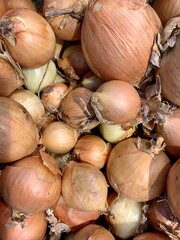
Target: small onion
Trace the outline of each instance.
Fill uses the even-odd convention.
[[[5,44],[14,60],[24,67],[28,67],[32,68],[41,66],[49,62],[53,57],[55,49],[55,45],[56,41],[54,33],[50,25],[41,15],[34,11],[29,9],[23,8],[16,9],[12,9],[7,11],[3,16],[0,21],[0,35],[5,42]]]
[[[39,137],[38,130],[32,118],[24,106],[10,98],[0,97],[0,135],[3,136],[0,141],[0,162],[10,162],[15,161],[26,156],[27,156],[35,151],[37,146]]]
[[[135,240],[169,240],[172,239],[168,237],[163,235],[163,234],[158,233],[154,232],[147,232],[143,233],[139,235],[132,239]]]
[[[82,49],[87,63],[93,72],[98,76],[106,80],[110,80],[115,79],[128,82],[134,85],[138,85],[144,77],[148,66],[152,46],[156,35],[161,30],[161,22],[158,16],[154,10],[145,0],[141,1],[128,0],[116,0],[112,1],[102,0],[91,1],[90,6],[86,9],[82,25],[81,36]]]
[[[12,216],[13,211],[11,207],[1,198],[0,199],[0,210],[1,214],[0,219],[0,232],[1,234],[0,239],[3,240],[15,240],[13,239],[20,240],[29,240],[31,239],[40,240],[44,239],[46,233],[47,225],[46,215],[45,212],[36,213],[28,216],[26,218],[23,222],[16,220],[13,223],[12,217],[13,219],[13,214]]]
[[[62,195],[61,195],[58,200],[51,208],[53,211],[54,215],[59,221],[64,223],[70,227],[72,231],[73,231],[77,230],[81,228],[89,223],[98,219],[101,213],[100,211],[80,211],[71,207],[69,207],[67,203],[65,201]]]
[[[28,90],[26,90],[22,88],[22,89],[15,90],[9,97],[10,98],[18,102],[25,107],[31,116],[33,120],[36,124],[37,125],[39,124],[42,118],[45,114],[45,110],[43,105],[41,101],[37,95],[36,95],[32,92]]]
[[[51,123],[44,129],[44,130],[42,133],[42,143],[46,148],[48,151],[57,154],[64,154],[69,152],[75,145],[77,141],[79,136],[79,132],[68,125],[65,122],[61,121],[56,121]]]
[[[179,206],[180,192],[179,190],[180,186],[180,159],[178,159],[173,165],[170,170],[168,175],[167,182],[167,197],[169,204],[170,208],[171,208],[174,215],[176,217],[180,220],[180,210]]]
[[[63,119],[67,124],[76,129],[83,129],[81,130],[87,129],[91,129],[95,127],[99,124],[99,121],[98,121],[91,105],[91,99],[93,92],[83,87],[79,87],[70,91],[62,100],[58,109],[59,117]]]
[[[31,0],[6,0],[5,3],[6,1],[6,6],[7,10],[11,9],[20,8],[28,8],[28,9],[36,11],[36,7],[35,3]]]
[[[10,165],[6,166],[1,176],[2,183],[3,187],[1,192],[4,199],[13,209],[19,212],[28,213],[32,213],[44,211],[52,206],[58,199],[60,195],[61,189],[61,180],[60,171],[53,157],[46,153],[42,151],[38,154],[31,156],[26,157],[14,162]]]
[[[27,68],[23,67],[22,70],[26,78],[24,85],[27,89],[35,93],[37,93],[41,91],[42,89],[55,81],[57,73],[57,71],[55,63],[51,60],[49,62],[44,65],[41,66],[36,68]]]
[[[101,171],[94,166],[87,163],[80,163],[73,161],[72,161],[63,168],[62,185],[62,195],[69,206],[78,210],[85,211],[98,211],[105,212],[107,209],[107,189],[108,191],[106,179]]]
[[[166,0],[155,0],[152,6],[153,8],[157,13],[163,25],[165,25],[168,20],[173,17],[180,15],[180,11],[179,0],[170,0],[172,1]]]
[[[143,207],[142,203],[135,201],[117,194],[116,192],[111,192],[108,197],[108,207],[110,212],[109,215],[105,216],[108,225],[114,234],[121,239],[128,239],[131,237],[135,236],[136,232],[136,230],[139,226],[141,223],[142,205]]]
[[[155,198],[159,195],[162,194],[166,187],[166,179],[171,166],[170,161],[168,157],[165,152],[155,145],[156,146],[151,146],[150,140],[144,139],[139,139],[133,138],[126,139],[117,143],[111,151],[107,163],[107,176],[110,184],[116,192],[121,194],[136,201],[141,202],[148,201]]]
[[[76,161],[86,162],[91,164],[100,169],[104,167],[107,161],[110,152],[112,148],[112,147],[110,143],[106,143],[102,138],[96,135],[92,134],[87,134],[79,138],[74,147],[73,152],[73,156],[74,156]]]
[[[114,236],[111,233],[111,232],[104,227],[100,225],[94,224],[89,224],[85,226],[82,229],[78,230],[73,239],[74,240],[101,240],[99,239],[108,240],[115,240]]]
[[[92,95],[91,98],[91,104],[97,117],[101,123],[116,124],[122,124],[130,121],[136,118],[137,117],[140,110],[141,104],[140,96],[139,95],[135,88],[130,84],[122,81],[112,80],[102,84]]]

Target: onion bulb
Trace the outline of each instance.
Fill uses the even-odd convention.
[[[155,10],[159,17],[163,25],[165,25],[169,19],[170,19],[179,15],[180,15],[180,11],[179,0],[170,0],[172,1],[166,0],[155,0],[152,6],[153,6],[154,11]]]
[[[108,201],[109,211],[110,212],[105,218],[108,224],[108,225],[114,234],[121,239],[128,239],[131,237],[135,236],[137,228],[138,228],[141,223],[142,209],[142,203],[133,200],[122,196],[117,194],[116,192],[111,192],[108,197]]]
[[[163,234],[158,233],[154,232],[147,232],[143,233],[139,235],[132,239],[135,240],[169,240],[172,239],[168,237],[163,235]]]
[[[85,211],[98,211],[105,212],[107,209],[107,183],[106,179],[101,171],[94,166],[87,163],[80,163],[73,161],[72,161],[63,168],[62,183],[62,195],[64,199],[69,206],[78,210]]]
[[[87,88],[92,91],[96,91],[101,84],[105,82],[105,81],[97,76],[91,71],[88,72],[88,73],[84,75],[81,81],[81,86]]]
[[[122,81],[121,81],[114,80],[103,83],[92,95],[91,100],[92,109],[93,108],[96,115],[100,122],[100,123],[115,124],[121,124],[126,123],[136,118],[137,117],[140,110],[141,104],[140,96],[139,95],[135,88],[130,84]]]
[[[32,213],[44,211],[52,206],[58,199],[60,195],[61,189],[61,180],[60,171],[56,164],[55,159],[48,154],[41,150],[35,155],[29,156],[21,159],[5,167],[1,176],[2,183],[3,187],[1,192],[4,199],[12,208],[18,212],[28,213]]]
[[[0,97],[0,135],[3,136],[0,141],[0,162],[12,162],[27,156],[35,151],[39,140],[38,139],[39,137],[38,130],[31,116],[24,106],[12,99],[4,97]]]
[[[73,239],[74,240],[101,240],[99,239],[108,240],[115,240],[114,236],[111,233],[111,232],[104,227],[100,225],[94,224],[89,224],[78,230]]]
[[[0,19],[2,17],[7,10],[6,6],[6,2],[4,0],[0,0]]]
[[[42,143],[46,148],[49,152],[57,154],[64,154],[69,152],[75,145],[78,139],[79,135],[79,134],[78,130],[74,129],[62,121],[54,121],[47,126],[42,133]]]
[[[168,157],[161,147],[161,142],[159,147],[158,139],[156,143],[155,143],[146,139],[129,138],[119,142],[113,148],[110,153],[107,163],[107,177],[111,186],[113,187],[116,192],[134,200],[140,202],[148,201],[155,198],[159,195],[162,194],[166,187],[166,179],[171,166],[170,161]]]
[[[1,211],[0,220],[0,232],[1,234],[0,239],[5,240],[15,240],[13,239],[20,240],[29,240],[31,239],[42,240],[45,236],[47,228],[47,223],[46,216],[45,212],[36,213],[31,215],[25,216],[25,217],[24,221],[20,219],[24,217],[17,218],[17,216],[13,216],[13,210],[1,197],[0,199],[0,213]]]
[[[35,11],[25,8],[20,8],[16,9],[12,9],[7,11],[3,16],[0,21],[0,35],[8,49],[13,59],[17,62],[22,66],[32,68],[41,66],[49,62],[53,58],[54,54],[56,41],[54,33],[51,27],[47,21],[39,14]]]
[[[168,175],[167,182],[167,197],[169,204],[170,207],[175,217],[177,217],[180,221],[180,211],[179,204],[180,194],[179,190],[180,186],[180,159],[178,159],[173,165],[170,170]]]
[[[110,1],[102,0],[91,1],[90,6],[86,9],[82,25],[81,36],[82,49],[87,63],[93,72],[98,76],[106,80],[110,80],[114,79],[128,82],[134,85],[138,85],[144,77],[147,69],[155,36],[161,30],[161,22],[158,16],[152,7],[144,1],[124,0],[119,1],[119,0]]]
[[[28,9],[36,11],[36,7],[35,3],[31,0],[6,0],[5,3],[6,1],[6,6],[7,10],[11,9],[20,8],[28,8]]]

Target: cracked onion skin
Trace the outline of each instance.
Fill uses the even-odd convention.
[[[152,7],[143,0],[120,0],[109,1],[105,0],[97,0],[92,2],[86,10],[82,24],[81,35],[82,50],[87,63],[93,72],[99,77],[107,81],[114,79],[125,81],[135,85],[141,82],[145,75],[148,65],[155,36],[161,29],[162,25],[158,16]]]

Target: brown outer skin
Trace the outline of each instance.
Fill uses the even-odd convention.
[[[82,26],[81,33],[82,50],[87,63],[93,72],[100,77],[108,81],[114,79],[125,81],[135,85],[141,82],[146,72],[155,35],[161,30],[161,23],[159,17],[150,5],[145,3],[145,1],[141,1],[123,0],[119,1],[119,0],[110,1],[104,0],[98,0],[92,2],[87,10],[86,10]]]
[[[165,236],[165,235],[160,234],[155,232],[148,232],[144,233],[135,237],[135,238],[132,239],[134,240],[170,240],[170,238]]]

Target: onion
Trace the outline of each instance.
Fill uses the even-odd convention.
[[[42,89],[55,81],[57,73],[57,71],[55,63],[51,60],[49,62],[44,65],[41,66],[36,68],[27,68],[23,67],[22,70],[26,78],[24,85],[27,89],[35,93],[39,93]]]
[[[47,63],[52,59],[54,54],[56,41],[54,33],[52,29],[48,23],[41,15],[34,11],[29,9],[23,8],[19,8],[17,9],[12,9],[7,11],[3,16],[0,21],[0,34],[1,38],[5,41],[5,44],[14,60],[18,62],[21,66],[32,68],[41,66]]]
[[[34,2],[31,1],[33,0],[6,0],[5,3],[6,1],[6,6],[7,10],[11,9],[20,8],[28,8],[28,9],[36,11],[36,7]]]
[[[82,19],[84,14],[85,9],[87,6],[89,1],[87,0],[80,1],[78,0],[69,0],[63,1],[59,0],[53,1],[55,0],[45,0],[43,6],[43,14],[44,16],[51,25],[55,33],[57,38],[60,39],[69,41],[80,40]]]
[[[62,195],[61,195],[58,200],[51,208],[52,209],[55,216],[58,220],[59,221],[65,223],[70,229],[71,227],[71,231],[76,231],[89,223],[98,219],[101,213],[100,211],[80,211],[76,209],[69,207],[67,203],[65,201]]]
[[[96,117],[92,107],[91,104],[91,99],[93,92],[83,87],[79,87],[70,91],[62,100],[58,109],[59,117],[64,121],[70,126],[76,129],[85,130],[91,129],[95,127],[99,124],[99,122]]]
[[[87,88],[92,91],[96,91],[101,84],[104,83],[104,80],[95,75],[92,71],[89,71],[88,73],[84,75],[81,81],[81,86]]]
[[[37,128],[32,118],[26,109],[19,103],[10,98],[0,97],[0,135],[4,137],[2,137],[0,143],[0,162],[10,162],[15,161],[26,156],[27,156],[35,151],[37,146],[39,136]]]
[[[47,222],[45,212],[42,212],[30,215],[25,218],[23,222],[21,219],[17,219],[17,217],[12,215],[13,212],[11,207],[1,198],[0,199],[0,210],[1,214],[0,219],[0,228],[1,236],[0,238],[4,240],[15,240],[13,239],[20,240],[28,240],[33,239],[40,240],[44,239],[47,227]]]
[[[61,189],[61,180],[60,171],[56,164],[54,158],[49,155],[42,150],[38,154],[30,156],[23,158],[18,161],[14,162],[10,165],[6,166],[1,176],[2,183],[3,187],[1,192],[4,199],[12,208],[18,212],[28,213],[32,213],[44,211],[52,206],[58,199],[60,195]]]
[[[177,16],[180,15],[180,13],[179,0],[170,0],[172,1],[166,0],[155,0],[153,4],[153,7],[155,11],[156,11],[158,15],[161,20],[162,24],[165,25],[169,19]]]
[[[135,240],[170,240],[170,238],[158,233],[154,232],[147,232],[143,233],[139,235],[132,239]]]
[[[9,97],[10,98],[18,102],[25,107],[31,116],[33,120],[36,124],[38,127],[38,125],[42,119],[42,118],[45,114],[45,110],[43,105],[41,101],[37,95],[36,95],[32,92],[28,90],[26,90],[22,88],[22,89],[15,90]]]
[[[147,216],[148,220],[152,227],[159,231],[164,232],[169,235],[174,236],[175,239],[179,237],[180,237],[180,223],[174,216],[169,206],[167,199],[164,199],[159,197],[159,198],[154,199],[150,204],[147,212]]]
[[[130,121],[136,118],[137,117],[140,110],[141,104],[140,96],[139,95],[135,88],[130,84],[122,81],[112,80],[113,81],[106,82],[101,85],[96,91],[97,92],[93,92],[91,99],[91,104],[97,117],[101,123],[116,124],[122,124]]]
[[[73,155],[76,161],[86,162],[91,164],[98,168],[99,169],[103,168],[105,165],[112,147],[110,143],[106,143],[102,138],[96,135],[92,134],[87,134],[79,138],[74,147],[73,151]]]
[[[68,125],[65,122],[61,121],[57,121],[50,123],[44,130],[42,133],[42,142],[48,151],[57,154],[64,154],[69,152],[75,145],[77,141],[79,136],[79,132]]]
[[[6,8],[6,2],[4,0],[0,0],[0,18],[3,16],[7,9]]]
[[[121,239],[128,239],[131,237],[135,236],[136,232],[136,230],[141,223],[142,205],[142,203],[138,202],[135,201],[117,194],[117,193],[113,191],[109,194],[108,198],[108,202],[109,210],[110,211],[109,215],[105,216],[107,221],[108,225],[114,234]]]
[[[72,161],[63,168],[62,185],[62,195],[69,206],[78,210],[83,211],[98,211],[105,212],[107,209],[107,184],[106,179],[101,171],[94,166],[87,163],[79,163]]]
[[[179,205],[180,191],[179,193],[180,180],[179,176],[180,170],[180,159],[178,159],[173,165],[170,170],[168,175],[167,182],[167,197],[169,204],[170,208],[171,208],[174,215],[176,217],[180,220],[180,212]]]
[[[162,194],[166,187],[166,179],[171,166],[170,161],[166,154],[162,149],[161,143],[157,138],[157,142],[155,143],[146,139],[129,138],[117,143],[111,151],[107,163],[107,176],[110,184],[114,189],[118,193],[133,200],[140,202],[148,201],[155,198],[161,194]]]
[[[94,224],[89,224],[85,226],[82,229],[78,230],[76,234],[75,235],[73,240],[80,240],[78,239],[85,240],[95,240],[99,239],[108,240],[115,240],[115,239],[111,233],[110,231],[109,231],[104,227],[100,225]]]
[[[148,66],[152,46],[156,35],[161,30],[161,23],[158,16],[151,6],[143,1],[125,0],[121,1],[117,0],[112,1],[100,0],[96,0],[91,3],[84,16],[81,33],[82,50],[87,63],[93,72],[98,76],[106,80],[110,80],[114,79],[128,82],[134,85],[138,85],[144,77]]]

